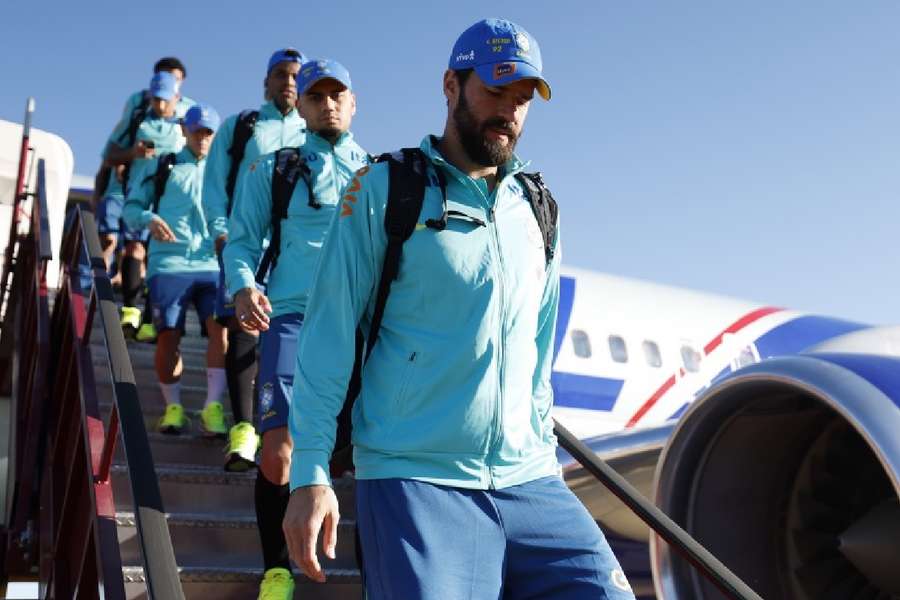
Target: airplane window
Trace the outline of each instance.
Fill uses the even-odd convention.
[[[581,358],[590,358],[592,354],[591,346],[589,336],[585,331],[576,329],[571,331],[571,337],[575,354]]]
[[[610,352],[613,362],[626,363],[628,360],[628,356],[626,342],[621,336],[615,335],[610,335],[608,339]]]
[[[662,359],[658,345],[654,342],[649,340],[645,340],[642,345],[645,358],[649,366],[656,368],[662,367]]]
[[[681,356],[685,369],[689,372],[696,372],[700,371],[701,355],[696,349],[689,345],[683,345],[681,348]]]

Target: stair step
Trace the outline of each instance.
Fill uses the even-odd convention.
[[[187,599],[245,600],[257,597],[259,582],[262,577],[262,568],[236,568],[190,567],[180,569],[180,579]],[[311,581],[302,575],[295,574],[296,587],[294,596],[295,600],[356,600],[362,597],[361,577],[357,569],[326,569],[327,583],[319,584]],[[147,598],[144,575],[142,567],[122,567],[126,585],[126,599],[131,600],[143,600]]]
[[[158,433],[152,429],[147,432],[154,464],[185,464],[212,467],[222,467],[226,456],[224,449],[227,444],[227,440],[206,437],[199,434],[189,433],[176,436]],[[114,462],[124,464],[125,460],[124,451],[120,440],[116,447]]]
[[[168,513],[166,517],[178,565],[185,568],[209,566],[211,556],[215,558],[217,568],[262,568],[262,555],[255,515],[225,516],[208,514]],[[116,520],[122,563],[126,565],[141,564],[134,513],[117,513]],[[330,568],[354,569],[356,565],[355,556],[355,520],[342,518],[339,524],[336,559],[327,561]]]
[[[182,385],[205,389],[207,384],[206,366],[191,363],[193,362],[184,361],[181,379]],[[140,362],[132,359],[132,368],[135,380],[140,386],[149,382],[155,384],[158,380],[152,360],[146,362]],[[99,356],[92,352],[95,380],[98,386],[110,384],[112,380],[109,365],[105,356]]]
[[[155,465],[164,507],[170,513],[194,513],[203,512],[213,514],[218,517],[254,514],[256,470],[243,473],[228,473],[221,467],[209,467],[160,463]],[[134,510],[127,465],[114,464],[111,471],[114,497],[117,509],[126,512]],[[356,518],[354,495],[356,481],[350,476],[333,480],[333,486],[338,499],[341,515],[347,518]]]
[[[142,380],[136,380],[138,396],[145,413],[159,415],[163,412],[165,405],[165,400],[159,387],[158,381],[154,377],[152,381]],[[181,387],[181,403],[188,412],[196,412],[202,409],[207,395],[207,389],[205,384],[201,386],[184,384]],[[100,405],[111,405],[113,397],[110,382],[103,383],[97,382],[97,398]],[[230,408],[230,401],[226,392],[221,399],[225,409]]]

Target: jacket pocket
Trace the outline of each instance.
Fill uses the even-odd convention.
[[[408,356],[401,376],[394,401],[394,405],[398,414],[403,412],[404,398],[405,400],[414,373],[417,360],[419,356],[418,352],[412,351]]]

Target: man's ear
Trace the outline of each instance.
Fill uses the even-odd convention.
[[[351,103],[351,116],[355,116],[356,110],[356,97],[355,93],[351,92],[350,91]]]
[[[268,92],[268,75],[264,78],[263,82],[264,98],[267,101],[271,100],[271,99]]]
[[[443,91],[449,105],[455,105],[461,92],[459,81],[455,71],[451,69],[447,69],[443,76]]]

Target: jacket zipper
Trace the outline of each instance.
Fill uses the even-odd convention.
[[[496,204],[498,197],[496,191],[500,185],[498,181],[495,191],[494,205],[489,209],[489,221],[492,225],[491,230],[497,261],[497,285],[499,292],[499,340],[497,354],[497,397],[494,438],[489,451],[487,462],[489,478],[489,486],[491,490],[495,488],[493,465],[494,460],[502,440],[503,381],[503,366],[505,358],[505,323],[506,301],[506,285],[504,279],[504,265],[496,219]]]

